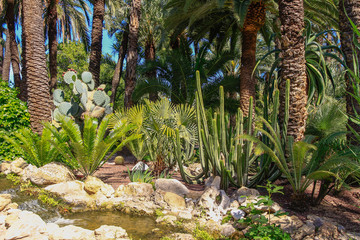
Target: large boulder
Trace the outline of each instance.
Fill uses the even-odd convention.
[[[44,189],[60,197],[67,203],[75,207],[75,209],[78,208],[94,208],[96,202],[95,198],[91,197],[84,189],[84,183],[78,180],[74,181],[64,182],[48,186]]]
[[[11,162],[11,166],[14,167],[24,169],[27,165],[28,167],[28,163],[22,158],[19,158],[15,159],[15,160]]]
[[[100,192],[106,196],[108,198],[110,198],[115,192],[115,191],[111,185],[107,184],[104,183],[104,182],[97,178],[92,176],[88,176],[84,182],[84,189],[87,193],[91,194],[95,194],[99,192]]]
[[[94,231],[96,239],[99,240],[118,240],[129,239],[127,233],[123,228],[114,226],[102,225],[102,226]]]
[[[44,167],[37,168],[34,166],[30,165],[24,169],[23,178],[23,180],[29,179],[32,183],[41,186],[43,186],[65,182],[74,180],[75,178],[72,172],[65,166],[61,164],[55,163],[50,163],[43,166]]]
[[[115,193],[115,196],[118,197],[129,197],[146,198],[150,198],[151,196],[154,192],[153,186],[151,184],[147,183],[144,183],[132,182],[127,185],[120,185],[117,189]]]
[[[22,211],[18,213],[18,219],[10,225],[6,232],[5,239],[7,240],[18,239],[22,239],[26,238],[31,239],[43,239],[43,236],[39,236],[42,234],[46,232],[46,223],[37,215],[31,212],[27,211]]]
[[[175,179],[166,179],[160,178],[155,181],[155,186],[156,190],[161,190],[167,192],[171,192],[181,196],[184,196],[188,194],[189,192],[189,191],[186,186],[179,181]]]
[[[96,240],[94,232],[90,230],[84,229],[83,228],[71,225],[66,226],[61,228],[60,229],[54,239],[63,240]]]

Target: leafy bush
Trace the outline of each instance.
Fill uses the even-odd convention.
[[[21,156],[21,153],[17,152],[17,150],[13,148],[11,144],[5,140],[3,136],[6,135],[13,138],[15,132],[24,127],[30,127],[30,116],[28,113],[26,103],[19,100],[17,96],[18,92],[17,90],[9,87],[7,82],[0,81],[0,160],[10,160],[18,156]]]
[[[91,175],[118,151],[129,142],[139,137],[137,134],[131,134],[135,126],[131,124],[118,124],[113,130],[108,133],[107,130],[109,123],[109,116],[106,116],[99,125],[97,120],[86,116],[84,121],[84,125],[82,131],[75,121],[68,118],[64,118],[60,119],[61,129],[60,131],[48,122],[44,127],[52,132],[54,140],[50,141],[63,157],[65,162],[71,167],[78,170],[85,178],[90,175]]]
[[[140,170],[130,171],[128,168],[128,172],[129,176],[131,182],[150,183],[152,183],[153,177],[151,176],[151,172],[148,170],[144,171]]]
[[[50,129],[44,129],[40,137],[37,133],[33,133],[30,129],[25,128],[20,130],[16,133],[14,133],[14,137],[3,136],[9,142],[17,152],[29,163],[38,167],[40,167],[46,164],[57,160],[59,155],[57,149],[53,147],[50,141],[52,141],[52,135]]]

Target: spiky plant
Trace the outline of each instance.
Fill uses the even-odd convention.
[[[139,137],[139,134],[132,134],[135,127],[134,125],[123,122],[117,125],[113,130],[108,133],[107,129],[109,125],[110,116],[106,116],[99,125],[98,120],[85,116],[84,125],[81,131],[79,126],[75,122],[75,121],[68,118],[60,118],[61,130],[57,130],[54,126],[47,124],[45,126],[53,135],[55,140],[50,141],[52,145],[56,148],[69,165],[80,172],[85,177],[91,175],[119,150],[129,142]]]

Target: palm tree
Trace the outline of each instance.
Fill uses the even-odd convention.
[[[8,28],[7,30],[6,28],[5,33],[6,37],[5,46],[4,58],[3,60],[2,77],[3,81],[9,82],[9,77],[11,61],[10,41],[10,40]]]
[[[100,66],[102,46],[102,33],[103,23],[105,11],[105,0],[94,0],[93,9],[92,34],[91,32],[91,48],[90,55],[89,70],[92,74],[95,82],[95,85],[98,86],[99,84],[100,70]]]
[[[302,32],[305,27],[304,24],[304,11],[303,0],[279,0],[279,14],[281,22],[281,34],[282,60],[280,78],[281,76],[281,83],[280,87],[281,91],[280,108],[285,109],[286,104],[289,104],[289,116],[285,116],[285,111],[280,110],[280,118],[288,135],[293,136],[295,141],[301,141],[304,137],[307,115],[307,84],[305,58],[305,39]],[[285,102],[285,91],[286,80],[290,80],[290,92],[289,103]],[[288,118],[287,124],[284,120]]]
[[[57,79],[57,43],[58,45],[57,36],[57,20],[58,16],[57,11],[57,7],[59,0],[48,0],[47,15],[48,36],[49,48],[49,61],[50,83],[50,90],[56,87]]]
[[[13,73],[14,78],[15,86],[23,90],[25,88],[20,88],[21,84],[20,69],[20,60],[17,42],[16,43],[15,24],[15,0],[7,0],[6,20],[8,31],[8,37],[10,42],[10,46],[11,62]],[[19,97],[21,100],[25,100],[24,97],[24,93],[23,95],[21,91]]]
[[[41,133],[43,128],[42,121],[51,121],[51,113],[49,89],[49,84],[46,66],[46,59],[44,43],[45,43],[44,37],[42,13],[43,13],[42,2],[41,0],[29,0],[22,2],[22,20],[23,22],[22,26],[23,34],[22,38],[23,42],[23,66],[24,72],[23,76],[26,80],[28,96],[28,107],[31,118],[30,116],[31,127],[34,132]]]
[[[353,41],[353,30],[350,24],[349,19],[357,26],[360,26],[360,1],[340,0],[339,3],[339,24],[340,30],[341,48],[344,54],[347,67],[351,70],[356,72],[360,69],[354,69],[353,58],[353,48],[354,50]],[[349,94],[346,94],[346,111],[350,116],[354,116],[360,113],[360,107],[357,101],[353,98],[351,94],[353,93],[352,81],[349,75],[347,73],[345,76],[346,86],[346,90]],[[357,124],[349,120],[349,124],[356,132],[360,133],[360,125]]]
[[[130,13],[129,34],[129,38],[127,58],[126,76],[125,85],[125,90],[124,105],[127,109],[133,105],[132,94],[135,88],[136,80],[136,70],[138,55],[137,49],[138,45],[138,41],[139,23],[141,11],[141,0],[132,0],[131,4]]]

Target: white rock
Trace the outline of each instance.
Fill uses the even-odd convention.
[[[245,217],[246,213],[243,211],[239,209],[232,209],[231,212],[231,214],[234,219],[235,221],[236,219],[236,221]]]
[[[223,225],[222,226],[221,231],[221,235],[222,235],[226,237],[230,237],[232,235],[236,232],[236,229],[230,224],[225,224]]]
[[[123,228],[114,226],[102,225],[104,226],[102,226],[94,231],[96,239],[99,240],[112,240],[129,239],[127,233]]]
[[[84,229],[83,228],[71,225],[67,225],[69,226],[62,227],[61,230],[61,234],[62,234],[59,239],[66,240],[96,240],[94,232],[90,230]]]
[[[150,198],[154,191],[154,190],[151,184],[147,183],[143,183],[133,182],[126,185],[120,185],[117,189],[115,193],[115,197],[120,197],[124,196],[131,197],[143,197]]]
[[[141,162],[139,162],[133,167],[131,171],[135,171],[139,170],[141,171],[145,171],[149,169],[149,166],[143,162],[139,161]]]

